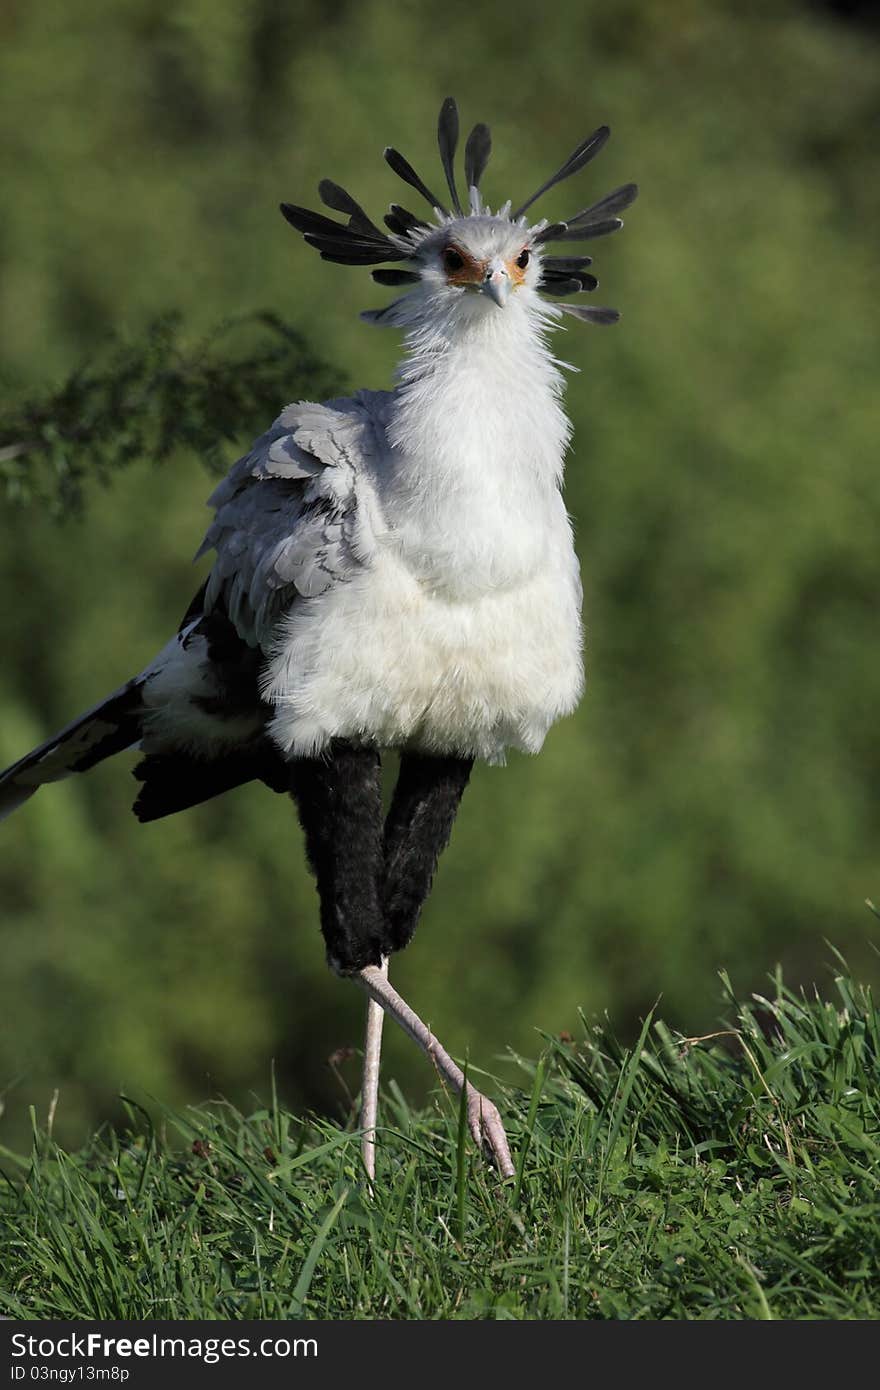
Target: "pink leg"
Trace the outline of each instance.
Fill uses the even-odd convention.
[[[381,1006],[371,997],[368,1002],[365,1042],[360,1121],[362,1132],[362,1158],[367,1177],[367,1190],[372,1194],[375,1175],[376,1130],[381,1047],[384,1012]],[[388,980],[388,959],[384,958],[379,971],[383,979]]]
[[[502,1177],[512,1177],[515,1173],[504,1128],[497,1107],[465,1080],[464,1074],[436,1038],[388,982],[387,975],[379,967],[367,966],[354,977],[374,1002],[390,1015],[429,1056],[440,1074],[459,1095],[467,1085],[467,1111],[470,1130],[476,1142],[489,1150]]]

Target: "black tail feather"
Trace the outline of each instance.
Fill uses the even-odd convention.
[[[143,823],[153,821],[197,805],[251,781],[260,780],[272,790],[281,793],[289,790],[289,775],[283,757],[267,743],[255,749],[227,754],[211,762],[183,753],[147,755],[132,771],[143,784],[133,806],[134,815]]]
[[[87,771],[101,761],[136,744],[140,738],[142,706],[141,693],[143,678],[138,676],[0,774],[0,819],[15,810],[45,783],[59,780],[72,773]]]

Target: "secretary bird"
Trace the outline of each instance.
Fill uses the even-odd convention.
[[[372,1182],[381,1021],[386,1011],[418,1042],[456,1093],[465,1087],[469,1128],[505,1177],[514,1170],[501,1118],[388,981],[387,959],[410,942],[475,760],[501,764],[509,747],[537,754],[552,723],[574,710],[582,692],[581,586],[561,481],[571,426],[561,406],[562,376],[546,339],[565,314],[587,323],[613,324],[617,311],[554,301],[597,288],[588,256],[549,255],[553,242],[583,241],[616,231],[638,188],[630,183],[564,220],[529,222],[524,214],[553,186],[581,171],[600,152],[611,132],[602,125],[514,212],[509,201],[493,213],[479,193],[491,146],[489,128],[478,123],[467,139],[464,156],[467,209],[460,202],[453,168],[460,121],[451,97],[441,107],[437,133],[451,211],[396,149],[385,149],[385,161],[431,208],[430,221],[392,203],[380,230],[346,191],[328,179],[319,183],[320,200],[346,222],[285,202],[281,213],[326,262],[368,266],[379,285],[407,288],[394,302],[361,318],[404,331],[405,352],[392,390],[289,405],[211,495],[215,515],[198,555],[214,550],[214,565],[175,636],[143,671],[0,776],[0,816],[24,802],[37,788],[132,747],[141,749],[135,815],[144,823],[187,808],[253,779],[293,796],[317,885],[328,964],[369,995],[361,1121],[365,1169]],[[383,751],[399,751],[400,773],[383,823],[380,785]]]

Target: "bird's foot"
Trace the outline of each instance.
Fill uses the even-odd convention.
[[[466,1106],[469,1130],[481,1149],[491,1155],[502,1178],[514,1177],[515,1171],[501,1118],[496,1106],[467,1082],[464,1073],[445,1050],[436,1037],[392,986],[380,968],[370,965],[360,971],[356,979],[374,1001],[400,1025],[403,1029],[429,1056],[440,1076],[459,1094],[467,1087]]]
[[[494,1103],[477,1091],[468,1082],[467,1114],[470,1131],[476,1143],[491,1156],[501,1177],[508,1178],[516,1175],[505,1130],[498,1110]]]

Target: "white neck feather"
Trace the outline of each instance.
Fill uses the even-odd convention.
[[[398,305],[397,322],[406,327],[406,354],[398,370],[398,388],[388,439],[407,459],[425,464],[452,487],[463,473],[500,469],[509,479],[516,473],[557,487],[561,478],[564,453],[572,430],[560,404],[563,382],[558,363],[547,345],[546,335],[560,315],[556,307],[542,302],[534,291],[523,286],[503,310],[488,304],[482,295],[471,295],[451,306],[440,296],[417,290]]]
[[[407,327],[406,348],[386,429],[390,450],[381,494],[384,514],[394,540],[409,568],[426,584],[457,598],[514,586],[537,571],[560,523],[567,525],[558,495],[570,425],[561,407],[562,376],[544,339],[554,311],[524,286],[502,310],[477,298],[456,304],[454,313],[435,295],[417,290],[396,306],[397,322]]]

